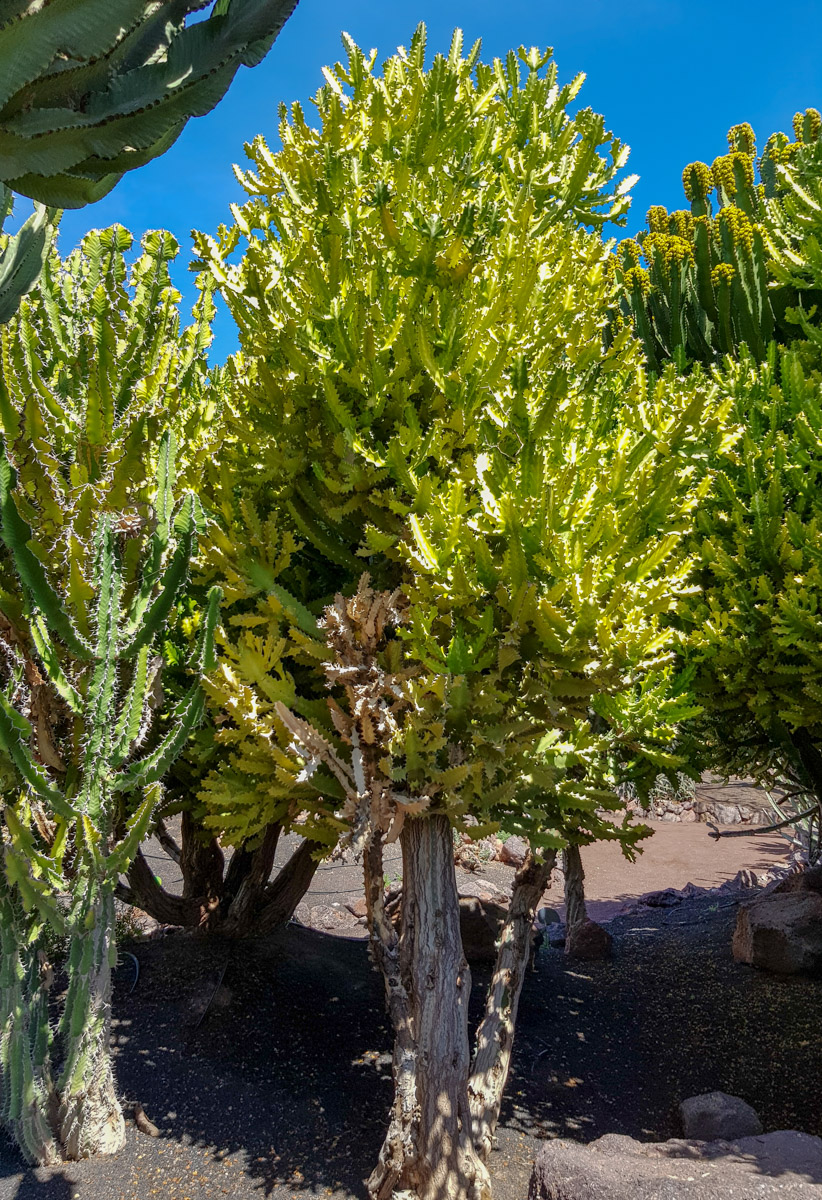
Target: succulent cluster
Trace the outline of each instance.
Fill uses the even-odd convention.
[[[623,313],[639,335],[652,370],[659,371],[666,362],[713,364],[745,344],[757,360],[762,360],[772,339],[791,341],[796,335],[793,311],[797,305],[817,303],[818,283],[798,269],[773,273],[773,259],[795,256],[811,250],[797,234],[806,181],[819,181],[820,151],[820,117],[812,108],[794,120],[795,142],[778,133],[769,139],[759,159],[750,125],[737,125],[728,132],[729,153],[716,158],[710,167],[705,163],[690,163],[683,172],[683,186],[690,208],[669,213],[659,205],[648,210],[646,231],[620,244],[614,262],[615,273],[624,294]],[[782,249],[774,255],[774,228],[779,227]]]

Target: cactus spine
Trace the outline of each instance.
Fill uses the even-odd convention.
[[[6,804],[0,934],[3,949],[0,1078],[3,1118],[28,1159],[38,1162],[116,1152],[124,1141],[124,1125],[110,1059],[111,971],[115,959],[114,890],[147,832],[161,796],[160,781],[202,716],[204,702],[198,678],[213,666],[213,635],[219,608],[220,589],[211,589],[191,665],[197,678],[174,708],[164,733],[145,751],[156,703],[157,664],[151,653],[185,582],[189,562],[196,546],[199,505],[189,493],[173,515],[174,443],[168,434],[162,443],[155,497],[156,525],[148,536],[123,524],[111,512],[98,515],[94,528],[89,583],[94,599],[86,618],[90,636],[83,635],[61,592],[30,547],[33,532],[22,512],[25,499],[16,491],[17,475],[4,451],[0,457],[0,537],[10,556],[23,595],[25,623],[36,651],[34,665],[52,704],[51,762],[43,762],[43,740],[31,719],[45,707],[42,693],[35,699],[20,670],[9,669],[0,694],[0,745],[19,783],[17,802]],[[63,1053],[61,1074],[55,1081],[50,1066],[45,984],[38,973],[37,938],[44,922],[69,935],[69,985],[58,1028]],[[144,541],[139,559],[130,548],[132,539]]]

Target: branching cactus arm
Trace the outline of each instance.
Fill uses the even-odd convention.
[[[149,563],[154,569],[154,588],[123,612],[128,589],[126,539],[110,513],[100,512],[93,527],[89,583],[95,599],[85,615],[91,638],[79,635],[64,596],[30,549],[33,533],[18,505],[15,474],[5,454],[0,457],[0,534],[16,568],[29,630],[37,628],[38,669],[63,707],[64,733],[56,739],[63,757],[61,770],[39,761],[31,719],[15,704],[15,677],[0,695],[0,746],[16,772],[26,800],[6,810],[3,836],[4,866],[0,904],[0,938],[20,937],[12,919],[18,910],[26,915],[36,949],[37,924],[46,921],[69,938],[69,985],[59,1025],[63,1064],[59,1079],[52,1081],[48,1065],[48,1035],[37,1025],[33,1037],[22,1037],[20,1023],[42,1021],[45,1001],[33,967],[24,969],[12,956],[4,967],[0,1083],[8,1126],[28,1156],[38,1162],[116,1152],[126,1134],[110,1058],[111,970],[115,959],[114,898],[120,875],[128,872],[162,799],[160,781],[203,715],[202,674],[214,668],[214,633],[219,613],[220,589],[211,588],[191,664],[195,682],[172,712],[167,730],[152,749],[138,753],[152,717],[151,692],[156,682],[149,668],[152,650],[187,577],[188,561],[197,544],[194,497],[184,497],[178,517],[162,530],[163,552],[149,546]],[[170,517],[173,479],[168,437],[160,455],[161,512]],[[67,840],[73,847],[70,870],[63,870]],[[67,912],[58,898],[69,894]]]

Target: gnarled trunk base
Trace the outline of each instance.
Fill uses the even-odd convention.
[[[378,1164],[367,1184],[373,1200],[387,1200],[397,1192],[419,1200],[491,1200],[488,1172],[472,1145],[468,1093],[469,1049],[467,1023],[470,975],[461,944],[451,828],[446,816],[406,819],[402,834],[404,892],[402,930],[399,943],[382,911],[382,857],[379,843],[367,852],[366,881],[375,956],[384,974],[389,1006],[395,1028],[394,1075],[396,1094],[389,1127]]]
[[[308,840],[301,843],[269,883],[280,827],[272,824],[254,852],[239,847],[232,858],[224,879],[214,874],[214,859],[208,852],[204,855],[210,863],[207,875],[208,891],[196,895],[193,889],[194,876],[185,882],[182,896],[170,893],[159,883],[140,850],[128,871],[128,887],[118,886],[117,895],[120,900],[140,909],[163,924],[175,925],[219,936],[238,938],[262,936],[286,925],[307,891],[317,867],[315,855],[322,847]],[[186,837],[180,863],[185,868],[186,861],[200,861],[195,854],[185,854]],[[198,870],[196,877],[202,880],[206,877]]]

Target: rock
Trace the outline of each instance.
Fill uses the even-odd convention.
[[[523,866],[529,851],[528,843],[524,838],[514,835],[504,841],[499,851],[499,858],[501,862],[518,869]]]
[[[504,891],[491,881],[476,876],[458,882],[458,894],[460,898],[476,898],[484,903],[492,902],[507,908],[510,898],[510,894]]]
[[[716,823],[720,825],[731,825],[740,823],[741,819],[740,810],[738,806],[731,804],[726,804],[718,802],[714,802],[713,807],[713,816]]]
[[[353,916],[359,920],[363,919],[367,917],[367,906],[365,898],[363,897],[351,902],[346,902],[345,907]]]
[[[579,959],[597,960],[610,957],[612,950],[612,939],[610,934],[600,925],[590,919],[586,919],[566,930],[565,952],[568,956]]]
[[[755,1110],[745,1100],[716,1091],[685,1099],[679,1106],[684,1138],[707,1141],[722,1140],[735,1140],[739,1138],[755,1136],[762,1133],[762,1124]]]
[[[562,921],[559,915],[554,909],[547,907],[542,907],[536,912],[534,924],[542,928],[547,928],[548,926],[562,924]]]
[[[693,823],[697,821],[697,815],[693,808],[685,808],[680,815],[680,821],[683,823]]]
[[[822,894],[805,889],[784,892],[777,890],[765,893],[739,909],[732,945],[735,960],[778,974],[822,974]]]
[[[536,1159],[528,1195],[529,1200],[726,1200],[763,1200],[768,1197],[779,1197],[783,1200],[819,1200],[822,1177],[822,1138],[794,1131],[781,1131],[737,1140],[733,1145],[723,1141],[700,1142],[676,1139],[661,1143],[641,1143],[625,1135],[609,1134],[586,1146],[562,1139],[545,1142]]]
[[[678,891],[672,888],[667,888],[660,890],[647,893],[640,897],[640,902],[645,905],[652,907],[673,907],[682,902],[682,896]]]
[[[507,914],[507,907],[492,901],[486,901],[473,897],[462,897],[459,902],[460,906],[460,926],[464,953],[469,962],[495,962],[497,954],[497,943],[502,925]]]

